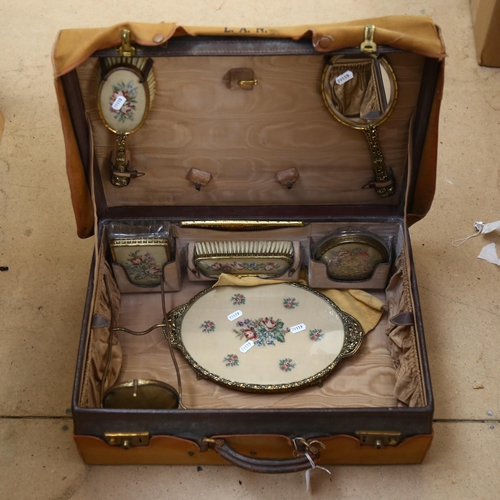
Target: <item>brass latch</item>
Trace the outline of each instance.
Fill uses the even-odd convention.
[[[140,432],[138,433],[105,433],[104,438],[107,443],[112,446],[118,446],[124,449],[128,449],[132,447],[144,446],[148,446],[150,438],[149,432]]]
[[[250,80],[239,80],[238,83],[239,86],[254,86],[258,84],[258,80],[254,79]]]
[[[121,46],[117,49],[122,57],[131,57],[135,56],[136,50],[131,44],[131,34],[130,30],[126,29],[122,29],[120,34],[121,36]]]
[[[373,446],[378,449],[380,449],[386,446],[396,446],[399,442],[401,438],[401,432],[375,431],[356,431],[355,435],[360,439],[361,445],[368,446]]]
[[[229,88],[233,90],[251,90],[258,85],[258,81],[255,77],[254,69],[246,68],[233,68],[226,74],[225,78],[228,78]]]
[[[363,42],[361,43],[360,47],[360,51],[366,53],[373,53],[377,51],[377,45],[374,41],[375,25],[367,25],[365,27],[364,34],[365,38]]]

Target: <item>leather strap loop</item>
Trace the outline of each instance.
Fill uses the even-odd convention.
[[[112,172],[114,176],[120,177],[135,178],[144,176],[145,174],[144,172],[140,172],[136,170],[127,170],[124,172],[122,172],[114,168],[112,168]]]
[[[362,186],[362,189],[376,188],[380,188],[389,187],[393,184],[393,180],[387,180],[389,181],[380,182],[372,181]]]
[[[390,322],[395,325],[398,326],[413,326],[415,322],[414,314],[412,312],[406,311],[407,312],[402,312],[390,318]]]

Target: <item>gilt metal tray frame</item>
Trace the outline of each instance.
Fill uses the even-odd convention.
[[[286,392],[314,385],[321,385],[343,358],[353,355],[361,345],[364,334],[361,324],[352,316],[344,312],[331,300],[319,292],[299,283],[292,282],[285,285],[307,290],[325,301],[338,315],[344,326],[344,341],[340,352],[330,364],[314,375],[299,381],[282,384],[252,384],[227,379],[212,373],[199,364],[190,354],[183,343],[181,330],[183,318],[192,305],[205,295],[213,291],[215,287],[211,287],[197,294],[188,302],[171,310],[167,316],[168,329],[172,345],[179,350],[198,376],[236,390],[258,393],[269,393]]]

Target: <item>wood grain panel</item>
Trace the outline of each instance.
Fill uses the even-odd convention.
[[[97,61],[92,59],[77,69],[85,105],[94,129],[96,151],[108,206],[231,205],[320,205],[353,203],[380,204],[398,204],[399,195],[383,200],[372,191],[360,189],[372,176],[372,166],[364,134],[337,123],[324,106],[320,93],[320,77],[324,60],[319,56],[274,56],[232,57],[200,57],[156,58],[154,67],[157,83],[156,97],[145,126],[128,139],[135,168],[146,172],[146,176],[132,181],[126,189],[114,188],[109,182],[107,157],[114,146],[114,137],[100,122],[95,103]],[[379,129],[380,139],[386,162],[395,172],[397,185],[401,186],[406,164],[409,121],[417,103],[424,57],[408,54],[390,54],[389,58],[397,74],[400,96],[393,114]],[[230,90],[225,80],[228,70],[240,67],[252,68],[259,83],[252,91]],[[198,192],[187,179],[187,173],[192,167],[211,172],[213,180]],[[276,172],[295,166],[301,176],[291,191],[276,182]]]

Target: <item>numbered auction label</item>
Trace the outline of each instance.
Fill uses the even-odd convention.
[[[240,310],[238,310],[228,315],[228,320],[233,321],[238,318],[242,316],[243,314],[244,313]]]
[[[118,96],[112,104],[111,106],[114,110],[118,111],[122,108],[125,103],[127,99],[123,96]]]
[[[253,341],[251,340],[249,340],[239,348],[242,353],[246,353],[247,352],[255,345]]]
[[[338,76],[335,80],[338,85],[342,85],[346,83],[348,81],[352,79],[353,79],[354,75],[353,75],[352,71],[349,70],[344,73]]]
[[[290,332],[295,333],[299,333],[297,332],[303,331],[306,329],[306,325],[304,324],[300,324],[290,327]]]

